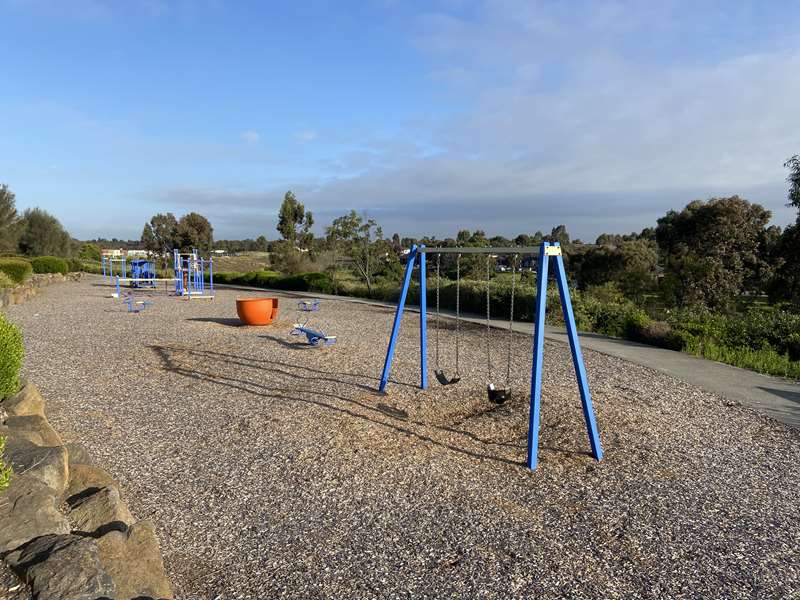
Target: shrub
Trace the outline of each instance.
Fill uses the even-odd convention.
[[[69,265],[66,260],[51,256],[40,256],[31,260],[31,264],[33,268],[34,273],[44,274],[45,273],[56,273],[67,274],[69,271]]]
[[[15,281],[6,274],[0,271],[0,289],[13,287],[17,285]]]
[[[12,473],[12,468],[10,464],[5,463],[4,458],[5,445],[6,441],[4,436],[0,436],[0,493],[9,486]]]
[[[77,259],[72,258],[67,261],[68,263],[68,272],[79,272],[84,271],[85,267],[82,261]]]
[[[24,349],[22,335],[18,327],[6,320],[5,316],[0,313],[0,398],[5,398],[17,392],[20,386],[19,374],[24,354]]]
[[[4,273],[12,279],[15,283],[20,284],[25,282],[34,271],[30,262],[24,259],[16,258],[0,258],[0,272]]]

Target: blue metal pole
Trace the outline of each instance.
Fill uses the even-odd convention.
[[[107,282],[106,270],[106,266],[105,257],[101,256],[101,265],[103,280]]]
[[[205,291],[205,261],[201,257],[200,262],[200,272],[198,276],[198,279],[201,287],[200,291],[203,292]]]
[[[379,391],[384,392],[388,382],[391,365],[400,328],[400,325],[412,274],[417,255],[417,249],[416,245],[412,245],[407,261],[403,285],[398,303],[386,356],[379,387]]]
[[[427,389],[428,385],[427,358],[427,294],[426,271],[426,255],[423,251],[419,253],[420,271],[419,279],[420,283],[420,339],[421,389]],[[424,244],[419,247],[424,249]]]
[[[120,280],[119,275],[117,275],[116,280],[116,288],[117,298],[121,298]]]
[[[536,470],[538,463],[538,447],[542,382],[542,373],[545,317],[549,259],[546,253],[549,242],[542,242],[539,253],[538,264],[536,306],[534,326],[533,359],[532,363],[531,390],[527,447],[527,467],[532,470]]]
[[[579,388],[587,431],[594,459],[601,460],[603,455],[597,427],[586,373],[575,322],[569,289],[562,256],[560,254],[555,256],[557,279],[564,319],[569,339],[573,363]]]
[[[209,282],[210,294],[212,295],[214,294],[213,279],[213,256],[212,256],[209,261]]]

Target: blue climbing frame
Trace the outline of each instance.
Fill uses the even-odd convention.
[[[545,321],[549,267],[552,259],[555,265],[555,273],[575,371],[580,394],[585,422],[593,457],[597,460],[602,460],[602,450],[573,312],[561,249],[558,243],[543,242],[538,248],[428,248],[423,245],[413,245],[409,252],[400,296],[394,320],[378,391],[384,392],[387,386],[403,314],[414,269],[418,263],[420,270],[420,290],[426,290],[426,279],[425,256],[430,253],[483,254],[538,254],[536,310],[535,310],[531,390],[526,466],[534,471],[538,464],[538,443],[539,437]],[[427,389],[427,303],[426,294],[420,294],[420,363],[421,369],[420,388]]]
[[[207,260],[199,256],[198,251],[193,248],[190,253],[182,253],[177,248],[173,252],[173,267],[175,279],[175,295],[189,298],[196,297],[212,298],[214,294],[214,285],[213,256]],[[208,275],[208,287],[206,287],[206,275]]]

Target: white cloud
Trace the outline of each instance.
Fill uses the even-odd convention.
[[[258,132],[251,130],[247,130],[241,134],[241,139],[246,142],[251,144],[259,142],[261,138],[260,134]]]

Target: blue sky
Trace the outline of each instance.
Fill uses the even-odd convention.
[[[770,208],[778,225],[790,222],[783,161],[800,149],[800,2],[538,2],[534,0],[306,2],[226,2],[215,0],[0,0],[0,66],[4,83],[0,101],[0,177],[17,195],[18,209],[37,205],[57,215],[75,237],[138,237],[145,221],[156,212],[199,212],[211,218],[217,238],[275,236],[275,216],[284,192],[290,188],[316,214],[319,232],[330,219],[351,209],[366,210],[390,233],[452,235],[462,227],[509,235],[565,224],[573,235],[592,240],[600,232],[625,232],[652,225],[657,217],[694,199],[738,193]]]

